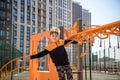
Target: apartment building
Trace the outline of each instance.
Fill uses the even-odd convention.
[[[73,23],[79,19],[82,20],[82,5],[81,7],[80,3],[76,2],[73,2],[72,5],[72,24],[75,24]],[[72,44],[72,51],[71,64],[74,64],[72,65],[77,66],[77,60],[78,56],[79,52],[78,54],[79,50],[78,52],[79,48],[78,50],[78,44]]]

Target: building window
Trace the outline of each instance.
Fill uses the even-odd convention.
[[[27,0],[27,5],[29,5],[30,7],[31,1],[29,0]]]
[[[20,32],[24,33],[24,26],[22,24],[20,27]]]
[[[20,46],[20,50],[23,54],[24,50],[23,46],[21,48]],[[20,44],[22,45],[24,45],[25,44]]]
[[[43,15],[46,16],[46,12],[43,11]]]
[[[49,19],[52,19],[52,15],[53,14],[49,13]]]
[[[30,13],[27,13],[27,19],[30,19]]]
[[[46,22],[46,18],[43,18],[43,21]]]
[[[23,23],[24,23],[24,17],[21,17],[21,18],[20,22]]]
[[[4,11],[0,11],[0,18],[5,18],[5,12]]]
[[[52,20],[50,18],[49,20],[49,24],[52,24]]]
[[[7,4],[7,9],[10,10],[10,4]]]
[[[35,28],[33,27],[32,29],[32,33],[34,33],[35,32]]]
[[[42,21],[41,20],[41,16],[38,16],[38,20]]]
[[[27,19],[27,24],[30,25],[30,21],[31,20]]]
[[[16,23],[17,21],[17,16],[14,16],[13,19]]]
[[[7,0],[7,2],[10,2],[10,0]]]
[[[0,36],[4,36],[4,31],[2,30],[0,30]]]
[[[0,27],[4,27],[5,25],[5,21],[0,21]]]
[[[35,8],[33,6],[32,11],[33,12],[35,12]]]
[[[35,14],[32,14],[32,18],[35,19]]]
[[[46,3],[46,0],[44,0],[42,1]]]
[[[67,8],[70,9],[71,9],[71,0],[67,0]]]
[[[60,8],[58,8],[58,19],[62,20],[62,9]],[[64,14],[64,13],[63,12],[63,14]]]
[[[46,24],[42,24],[42,27],[45,28],[46,28]]]
[[[24,3],[25,5],[24,0],[21,0],[21,11],[20,16],[21,14],[20,22],[23,23],[24,23]]]
[[[53,8],[49,7],[49,13],[52,13],[52,9]]]
[[[32,1],[32,6],[35,6],[35,1]]]
[[[10,18],[8,16],[7,19],[8,23],[10,20]]]
[[[27,6],[27,12],[30,12],[30,6]]]
[[[46,5],[43,5],[43,9],[46,9]]]
[[[10,22],[7,22],[6,25],[8,27],[10,27]]]
[[[17,14],[17,9],[14,8],[13,13],[16,14]]]
[[[41,8],[41,4],[38,4],[38,8]]]
[[[52,24],[49,24],[49,31],[52,27]]]
[[[32,21],[32,25],[35,25],[35,21],[33,19]]]
[[[17,1],[14,1],[14,2],[13,6],[16,7],[17,7]]]
[[[5,8],[5,2],[1,1],[0,2],[0,8]]]
[[[26,52],[28,56],[29,54],[29,49],[30,48],[26,47]],[[28,41],[27,40],[27,42],[28,42]]]
[[[41,23],[38,23],[38,26],[41,26]]]
[[[58,5],[58,6],[62,7],[62,4],[63,0],[57,0],[58,2],[57,1]]]
[[[52,7],[52,0],[49,0],[49,3]]]
[[[17,30],[17,24],[13,24],[13,25],[14,28],[12,29]]]
[[[41,10],[38,10],[38,14],[41,14]]]
[[[30,27],[27,27],[27,34],[28,32],[30,36]]]

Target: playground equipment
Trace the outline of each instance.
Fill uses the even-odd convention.
[[[6,63],[5,65],[1,67],[1,69],[0,69],[0,80],[5,80],[11,73],[20,70],[21,69],[29,68],[29,66],[26,66],[23,64],[20,67],[19,61],[22,61],[24,57],[25,58],[27,56],[19,57],[9,61],[8,63]],[[14,67],[13,67],[14,64]],[[22,63],[23,63],[23,62]],[[19,64],[19,65],[18,65]]]
[[[69,29],[64,29],[65,39],[77,40],[79,43],[79,45],[83,45],[81,44],[92,42],[93,44],[95,37],[101,38],[99,39],[104,39],[109,38],[107,37],[111,34],[118,36],[120,36],[120,21],[113,22],[105,25],[99,26],[98,25],[84,26],[83,27],[84,30],[82,32],[78,32],[79,27],[78,22],[79,21],[76,21],[73,26]],[[55,68],[55,67],[51,60],[49,56],[48,57],[48,66],[49,70],[47,71],[40,71],[36,70],[38,69],[38,59],[36,59],[30,60],[30,67],[29,65],[30,71],[30,80],[58,80],[58,76],[56,71]],[[39,42],[42,37],[45,37],[49,39],[49,31],[45,32],[32,35],[30,39],[30,55],[36,54],[37,52],[37,47]],[[8,71],[6,71],[9,63],[11,66],[13,63],[13,61],[17,61],[19,59],[15,59],[10,61],[1,68],[0,71],[1,77],[0,75],[0,80],[3,80],[14,71],[21,68],[26,68],[25,66],[13,69],[11,69]],[[84,53],[79,57],[83,57],[86,53]],[[24,58],[26,57],[22,57],[20,58]],[[93,28],[94,27],[96,28]]]

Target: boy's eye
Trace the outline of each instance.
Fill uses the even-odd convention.
[[[53,35],[52,37],[57,37],[57,35]]]

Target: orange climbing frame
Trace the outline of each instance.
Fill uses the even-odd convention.
[[[76,21],[73,26],[70,29],[66,30],[68,29],[64,29],[64,34],[66,34],[65,39],[70,38],[68,39],[76,40],[78,41],[80,45],[84,43],[91,42],[93,42],[95,37],[97,37],[101,39],[105,39],[109,37],[107,36],[111,34],[118,36],[120,36],[120,30],[118,29],[120,26],[120,21],[112,22],[112,23],[100,26],[95,26],[95,28],[91,28],[91,26],[88,27],[90,28],[85,29],[86,27],[85,25],[84,28],[85,30],[81,32],[78,32],[79,27],[78,23],[80,22],[78,21]],[[30,60],[30,80],[58,80],[58,76],[56,70],[54,69],[56,69],[49,56],[48,57],[48,65],[49,71],[40,71],[36,70],[38,69],[38,59],[34,59]],[[37,34],[32,35],[30,39],[30,55],[36,54],[38,53],[37,50],[38,43],[42,37],[45,37],[49,39],[50,35],[49,36],[49,31],[45,32]],[[82,57],[86,54],[82,54],[82,55],[79,56]]]
[[[101,39],[106,39],[111,34],[118,36],[120,36],[120,21],[113,22],[105,25],[99,26],[98,25],[84,26],[83,27],[84,30],[82,32],[78,32],[79,26],[79,21],[76,21],[73,26],[69,29],[64,29],[65,39],[77,40],[81,46],[84,43],[93,42],[95,37],[97,37]],[[38,59],[36,59],[30,60],[30,64],[29,66],[30,70],[30,74],[29,79],[32,80],[58,80],[58,76],[56,71],[55,68],[55,67],[51,60],[49,56],[48,57],[48,65],[49,71],[37,71],[38,67]],[[3,74],[0,76],[0,80],[3,80],[9,75],[16,70],[23,68],[27,68],[27,66],[17,67],[13,69],[12,66],[14,62],[20,60],[18,59],[22,59],[26,57],[20,57],[15,59],[14,59],[5,64],[0,70],[0,74]],[[37,49],[38,43],[42,37],[45,37],[49,39],[49,31],[45,32],[37,34],[31,36],[30,41],[30,55],[36,54],[37,53]],[[9,71],[8,72],[7,68],[10,64],[11,66],[11,70]],[[86,53],[84,53],[79,57],[83,57]],[[96,27],[94,28],[90,27],[92,26]]]

